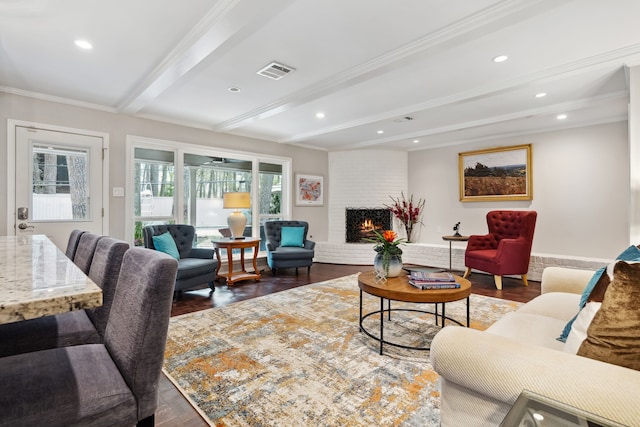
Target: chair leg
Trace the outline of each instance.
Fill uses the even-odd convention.
[[[155,426],[155,414],[152,414],[152,415],[139,421],[138,420],[137,427],[151,427]]]
[[[310,270],[311,266],[308,266],[308,270],[307,274],[309,275],[310,274]]]
[[[272,271],[272,275],[275,276],[276,276],[276,268],[272,268],[271,271]]]
[[[494,275],[495,284],[497,289],[500,290],[502,289],[502,276]]]
[[[525,274],[523,275],[522,276],[522,281],[523,279],[524,286],[528,286],[527,275]]]
[[[465,272],[463,276],[464,279],[465,277],[465,279],[469,276],[471,272],[471,268],[469,267],[467,267]]]
[[[210,297],[215,291],[215,282],[213,281],[212,280],[209,284],[210,290],[211,288]]]
[[[297,267],[295,268],[296,272],[296,277],[298,274],[298,268]]]

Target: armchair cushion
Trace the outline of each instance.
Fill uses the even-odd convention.
[[[282,227],[281,234],[281,247],[304,247],[303,240],[305,231],[304,227]]]
[[[157,236],[152,236],[153,243],[156,250],[166,253],[176,259],[180,260],[180,255],[177,248],[176,244],[173,238],[168,231],[167,232]]]

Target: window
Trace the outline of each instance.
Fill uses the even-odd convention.
[[[263,224],[267,219],[283,219],[289,217],[290,209],[289,193],[291,170],[291,159],[271,157],[249,153],[227,152],[223,150],[155,140],[130,136],[128,140],[128,162],[131,166],[131,176],[127,180],[133,191],[126,191],[134,196],[126,202],[133,214],[133,222],[126,227],[135,245],[143,245],[142,232],[145,225],[161,223],[186,223],[196,226],[197,245],[201,247],[211,247],[211,240],[222,238],[221,229],[227,228],[227,217],[231,212],[223,207],[223,194],[227,192],[250,192],[252,199],[252,208],[242,211],[247,217],[246,235],[262,238],[261,250],[265,250]]]
[[[43,146],[34,143],[32,150],[32,221],[83,221],[91,219],[89,184],[89,176],[88,151],[84,149],[76,149],[64,147],[55,147],[50,144]]]

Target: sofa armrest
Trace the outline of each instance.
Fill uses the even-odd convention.
[[[485,235],[470,235],[467,242],[467,246],[466,250],[469,251],[491,249],[496,249],[498,244],[497,240],[493,234],[490,233]]]
[[[558,292],[563,292],[581,294],[593,275],[594,271],[578,269],[573,269],[562,267],[548,267],[543,270],[541,282],[541,293]]]
[[[306,249],[310,249],[310,250],[314,249],[315,245],[315,242],[310,240],[305,240],[304,243],[304,248]]]
[[[214,256],[214,251],[213,249],[201,248],[192,248],[190,252],[188,254],[187,258],[212,259]]]
[[[488,400],[493,400],[512,405],[521,392],[526,389],[626,425],[635,425],[640,418],[640,407],[637,403],[637,398],[640,394],[640,372],[626,368],[535,345],[527,344],[489,333],[462,327],[449,326],[438,332],[431,345],[431,361],[434,369],[442,378],[443,382],[452,382],[474,395],[486,396]],[[454,403],[464,406],[464,398]]]

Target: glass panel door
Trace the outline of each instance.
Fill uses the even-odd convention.
[[[141,148],[136,148],[134,166],[134,216],[135,220],[134,241],[135,246],[143,246],[143,234],[142,230],[146,225],[168,223],[175,223],[175,200],[174,196],[175,188],[175,152]]]
[[[260,235],[261,241],[260,248],[261,252],[266,250],[266,241],[264,231],[264,222],[268,220],[278,220],[283,219],[282,212],[282,165],[262,162],[259,165],[259,207]]]
[[[65,248],[72,229],[80,229],[99,234],[103,232],[102,179],[102,157],[103,141],[101,137],[56,131],[28,128],[17,126],[16,130],[15,173],[15,189],[16,223],[14,228],[16,235],[29,234],[45,234],[60,248]]]

